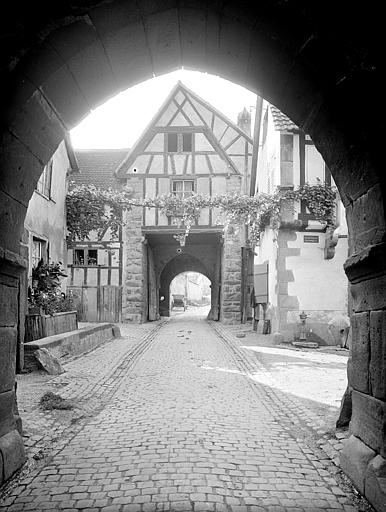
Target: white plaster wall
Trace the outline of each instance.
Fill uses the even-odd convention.
[[[149,143],[145,150],[148,151],[153,151],[162,152],[164,149],[164,140],[165,138],[164,133],[156,133],[152,139]]]
[[[208,195],[210,194],[210,190],[209,185],[210,185],[209,180],[208,178],[197,178],[196,186],[197,188],[197,193],[199,194]],[[209,208],[204,208],[201,212],[198,222],[199,225],[209,225],[210,215]]]
[[[278,316],[277,312],[278,304],[278,288],[277,253],[278,249],[277,242],[277,231],[267,228],[261,237],[259,246],[255,250],[254,264],[261,264],[268,261],[268,300],[273,307],[273,312],[271,321],[272,325],[272,332],[278,331]]]
[[[294,281],[288,284],[288,295],[298,297],[300,310],[315,311],[340,311],[347,312],[347,297],[348,283],[343,268],[343,264],[347,258],[348,250],[347,238],[339,238],[334,258],[329,260],[324,259],[324,252],[325,234],[319,232],[305,233],[319,236],[319,243],[303,243],[304,232],[296,232],[296,240],[288,242],[288,248],[300,248],[300,256],[287,256],[286,261],[286,268],[294,273]]]
[[[154,198],[156,195],[156,178],[146,178],[146,198]],[[146,208],[144,209],[145,213],[145,225],[148,226],[153,226],[157,223],[155,222],[156,216],[156,212],[155,208]]]
[[[265,116],[266,109],[268,109],[267,134],[264,144],[262,144],[263,126],[261,126],[260,135],[261,142],[259,148],[257,172],[257,179],[258,191],[262,193],[273,193],[278,185],[280,185],[280,133],[275,130],[271,113],[268,103],[264,102],[262,116],[262,124]]]
[[[66,177],[70,166],[64,142],[61,142],[53,156],[53,163],[51,189],[51,198],[49,199],[35,191],[30,199],[25,220],[25,227],[29,232],[29,275],[31,275],[32,265],[32,240],[34,236],[46,240],[49,244],[49,249],[50,261],[55,262],[61,261],[65,269],[67,265],[67,259],[65,242],[66,236],[65,200],[67,184],[66,183]]]

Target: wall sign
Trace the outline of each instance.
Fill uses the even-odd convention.
[[[304,235],[303,239],[304,243],[319,243],[319,236],[317,235]]]

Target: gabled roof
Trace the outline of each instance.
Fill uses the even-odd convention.
[[[161,118],[168,106],[176,96],[179,91],[182,91],[207,109],[213,113],[228,125],[232,127],[238,134],[242,136],[251,144],[253,143],[251,137],[247,134],[236,124],[194,92],[187,87],[179,80],[169,94],[157,112],[139,137],[131,150],[116,170],[115,174],[117,178],[127,178],[125,173],[135,159],[144,149],[148,140],[148,135],[152,128],[155,128],[157,123]],[[210,134],[213,146],[227,162],[236,175],[240,173],[231,159],[216,138]],[[201,124],[196,126],[202,126],[210,132],[211,128],[203,118]]]
[[[72,175],[71,179],[75,184],[94,185],[99,188],[105,189],[110,188],[119,188],[119,183],[114,176],[114,171],[128,154],[129,150],[127,147],[122,149],[76,149],[75,153],[79,168],[79,173]]]
[[[292,122],[289,118],[276,107],[274,105],[270,105],[275,130],[280,131],[299,131],[299,127]]]

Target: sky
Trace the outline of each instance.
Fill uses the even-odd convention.
[[[182,70],[177,71],[151,79],[126,90],[118,94],[96,109],[70,132],[73,148],[131,148],[147,126],[178,80],[192,90],[234,122],[236,122],[238,113],[245,107],[251,112],[253,125],[256,95],[250,91],[240,86],[216,76],[201,72]]]

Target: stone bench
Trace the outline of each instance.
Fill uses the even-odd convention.
[[[72,358],[88,352],[106,341],[115,338],[120,337],[120,330],[116,325],[108,323],[102,323],[97,325],[55,335],[24,343],[24,369],[28,371],[39,370],[40,366],[35,356],[36,350],[46,349],[54,359],[55,357],[61,364]]]

